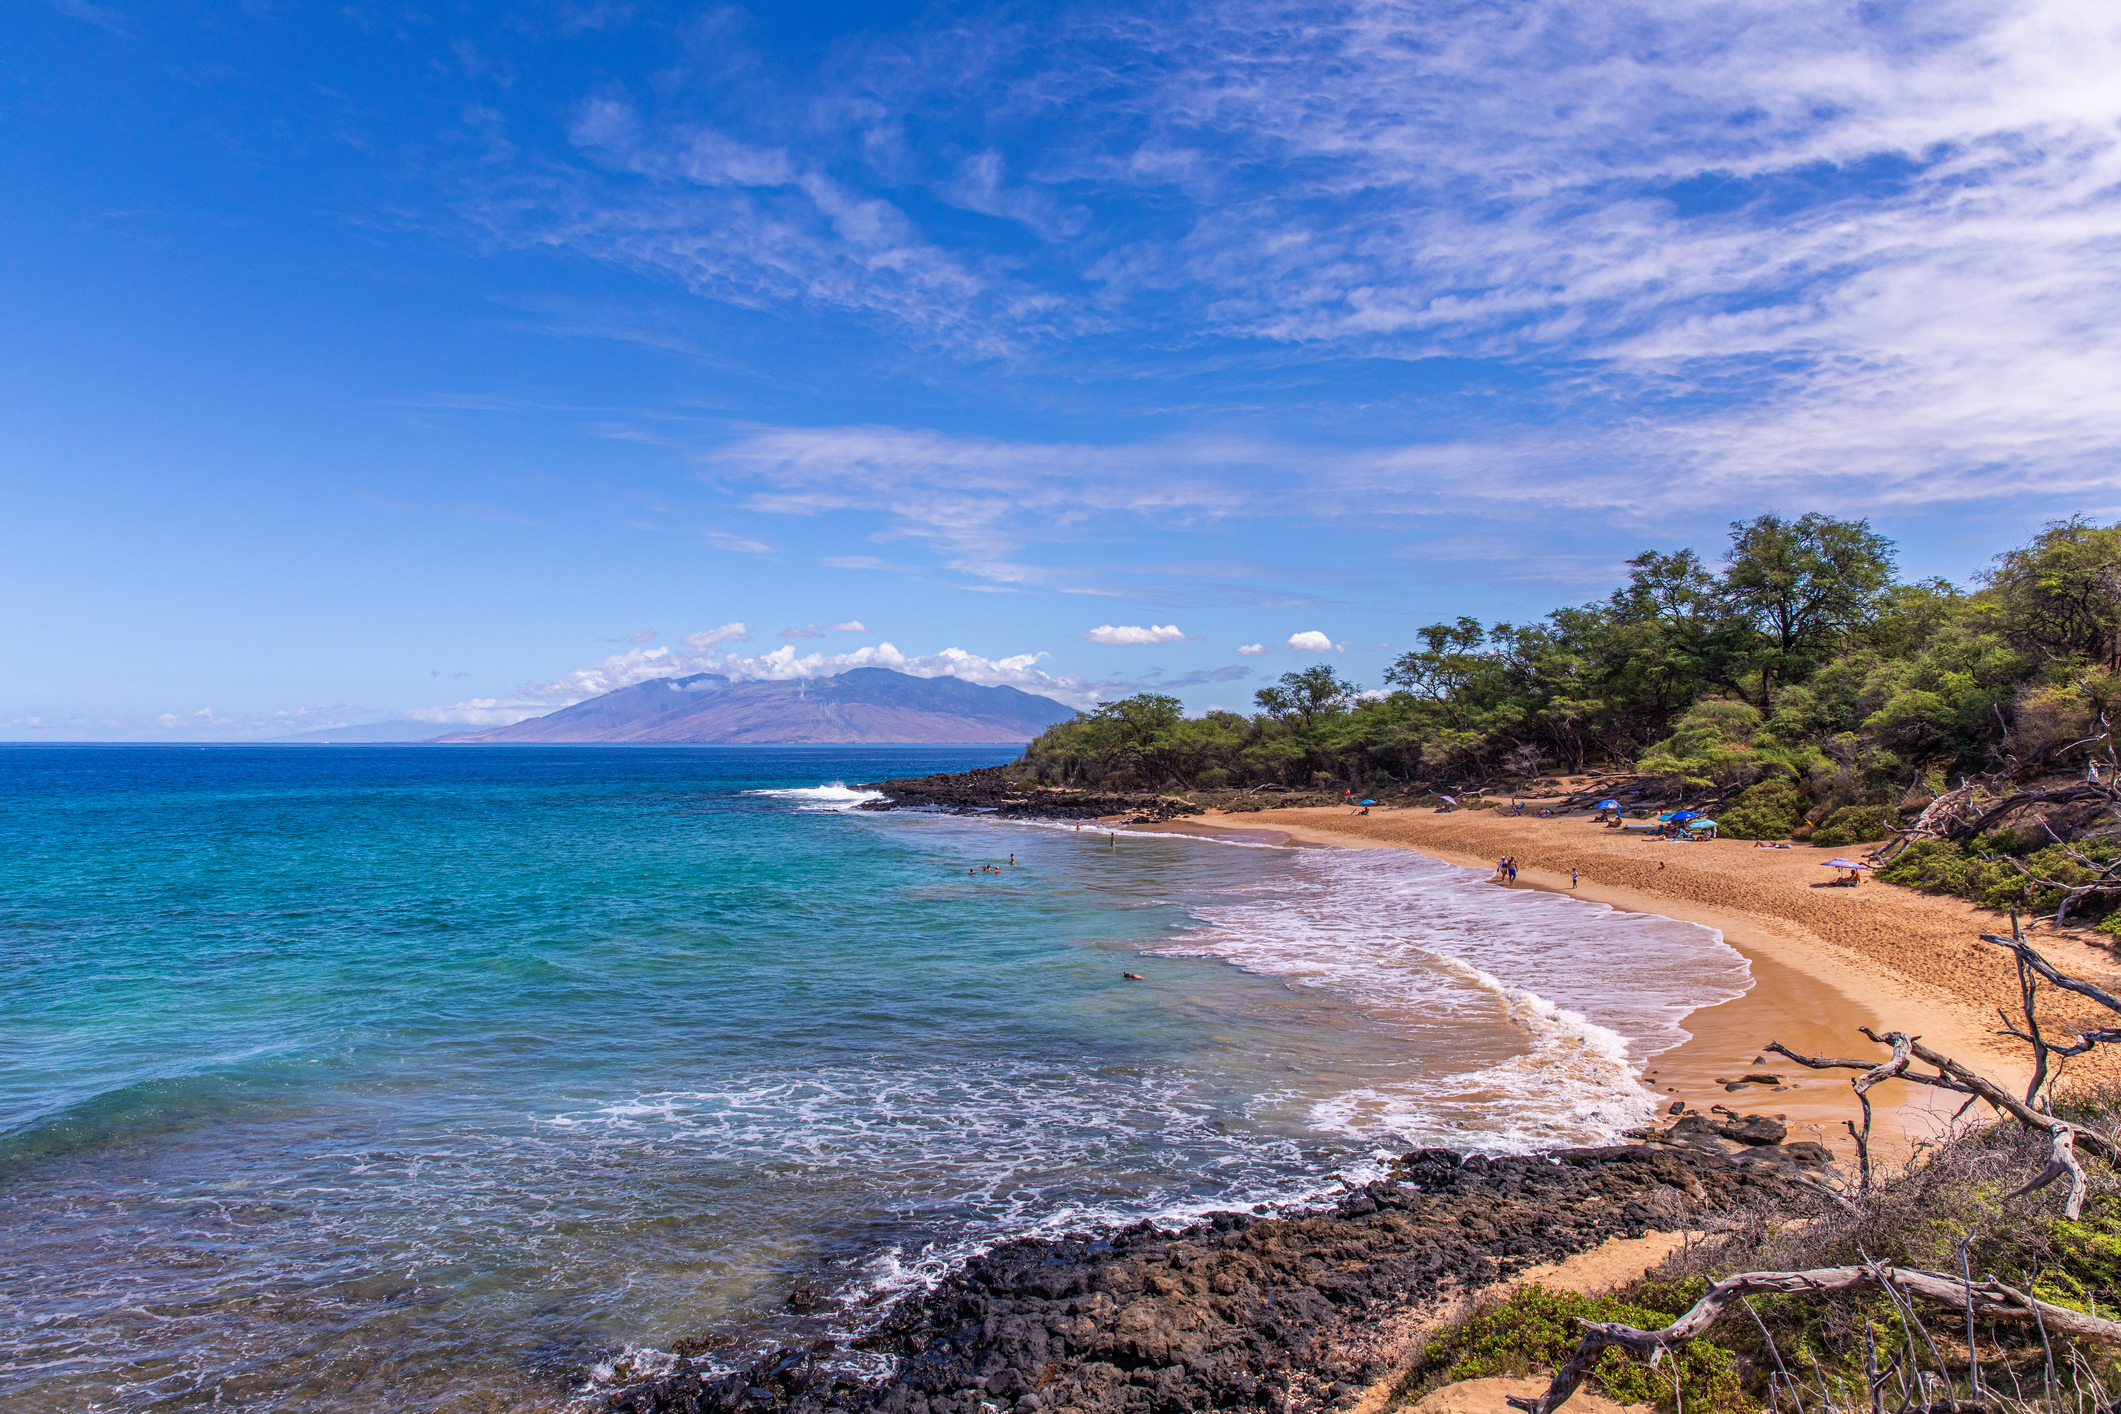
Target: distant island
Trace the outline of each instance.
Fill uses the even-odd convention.
[[[983,687],[952,677],[922,678],[882,668],[858,668],[831,677],[783,681],[737,681],[711,672],[639,683],[512,725],[429,738],[436,743],[811,744],[1020,743],[1077,714],[1054,700],[1006,686]]]

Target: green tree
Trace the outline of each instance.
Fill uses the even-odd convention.
[[[1294,716],[1308,732],[1321,716],[1348,707],[1355,699],[1359,689],[1355,684],[1342,680],[1330,665],[1320,664],[1300,671],[1282,674],[1276,686],[1257,690],[1254,701],[1266,712],[1284,721]]]
[[[2050,524],[2028,545],[1999,555],[1985,577],[1998,606],[2001,631],[2016,644],[2047,656],[2094,666],[2108,673],[2121,672],[2121,525],[2101,528],[2078,516]]]
[[[1814,512],[1789,520],[1770,514],[1731,524],[1731,546],[1721,585],[1725,601],[1752,625],[1763,641],[1753,655],[1753,668],[1759,674],[1758,706],[1771,714],[1776,681],[1798,679],[1826,655],[1845,632],[1872,620],[1895,569],[1893,542],[1871,530],[1867,520],[1843,521]]]

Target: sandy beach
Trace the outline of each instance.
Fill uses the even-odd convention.
[[[1844,1072],[1809,1072],[1763,1050],[1775,1040],[1805,1054],[1885,1058],[1858,1030],[1905,1030],[1995,1076],[2023,1083],[2031,1068],[2023,1045],[1997,1033],[1999,1006],[2017,1010],[2017,982],[2008,954],[1979,940],[1978,933],[2008,930],[2008,921],[1967,904],[1869,880],[1858,888],[1816,887],[1836,874],[1818,866],[1838,852],[1799,845],[1785,850],[1756,849],[1750,841],[1654,842],[1599,826],[1583,815],[1543,819],[1494,811],[1354,813],[1330,806],[1195,817],[1157,828],[1180,832],[1275,831],[1295,842],[1358,848],[1410,848],[1437,859],[1487,870],[1504,854],[1519,860],[1518,888],[1547,889],[1632,912],[1660,914],[1716,928],[1750,963],[1755,985],[1741,998],[1691,1013],[1684,1024],[1694,1039],[1649,1061],[1647,1077],[1657,1090],[1698,1109],[1723,1104],[1741,1112],[1786,1115],[1794,1137],[1812,1137],[1846,1151],[1841,1122],[1857,1113]],[[1881,1114],[1876,1136],[1883,1155],[1940,1130],[1959,1098],[1904,1084],[1872,1092]],[[2066,937],[2047,935],[2038,946],[2058,967],[2121,988],[2113,955]],[[2043,992],[2043,1017],[2092,1016],[2085,1003]],[[1760,1070],[1779,1073],[1788,1089],[1753,1086],[1731,1093],[1722,1083]]]

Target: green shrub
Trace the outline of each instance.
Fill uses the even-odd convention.
[[[1731,806],[1718,810],[1719,833],[1725,837],[1739,839],[1785,839],[1803,820],[1803,799],[1788,781],[1771,781],[1758,784],[1744,792]]]
[[[2029,843],[2014,832],[2000,831],[1965,845],[1932,840],[1916,841],[1878,873],[1881,879],[1931,893],[1961,897],[1999,912],[2013,909],[2034,913],[2053,913],[2064,898],[2064,887],[2033,885],[2005,860],[2006,846],[2022,848]],[[2023,865],[2034,874],[2064,886],[2091,881],[2096,871],[2070,857],[2069,850],[2053,844],[2026,855]],[[2081,918],[2093,918],[2108,912],[2107,922],[2098,925],[2110,932],[2121,932],[2111,899],[2080,899]],[[2116,845],[2109,841],[2090,841],[2068,847],[2096,862],[2103,863],[2115,856]]]
[[[1631,1305],[1611,1296],[1591,1297],[1529,1285],[1513,1291],[1505,1300],[1481,1305],[1462,1327],[1432,1343],[1406,1389],[1407,1394],[1462,1380],[1550,1371],[1566,1360],[1581,1340],[1580,1319],[1616,1321],[1647,1330],[1669,1324],[1686,1302],[1667,1312]],[[1751,1414],[1756,1405],[1746,1397],[1732,1352],[1705,1339],[1695,1339],[1679,1350],[1676,1361],[1654,1370],[1646,1359],[1614,1346],[1604,1351],[1593,1371],[1595,1383],[1623,1404],[1650,1403],[1667,1410],[1677,1409],[1671,1372],[1676,1365],[1683,1408],[1709,1414]]]
[[[1991,867],[1964,846],[1937,839],[1916,840],[1877,873],[1880,879],[1934,894],[1970,897],[1971,875]]]
[[[1898,815],[1890,806],[1847,806],[1834,811],[1813,833],[1811,843],[1823,847],[1839,847],[1859,843],[1881,841],[1900,826]]]

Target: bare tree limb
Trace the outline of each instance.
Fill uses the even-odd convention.
[[[2121,1323],[2037,1301],[2025,1293],[1994,1280],[1977,1283],[1923,1270],[1872,1265],[1789,1271],[1743,1272],[1717,1282],[1691,1309],[1665,1328],[1649,1332],[1617,1323],[1580,1321],[1587,1332],[1576,1350],[1555,1375],[1546,1393],[1536,1398],[1510,1397],[1507,1403],[1527,1414],[1552,1414],[1574,1394],[1607,1347],[1617,1345],[1649,1356],[1652,1364],[1709,1330],[1729,1306],[1749,1293],[1816,1294],[1872,1287],[1955,1307],[1970,1305],[1976,1314],[1991,1319],[2036,1321],[2041,1329],[2121,1347]]]
[[[2115,1012],[2121,1013],[2121,1000],[2093,984],[2062,973],[2022,939],[1981,933],[1981,940],[2014,951],[2026,965],[2050,984],[2086,997]],[[2121,1039],[2121,1031],[2110,1037],[2102,1035],[2102,1039]]]
[[[2010,1115],[2027,1128],[2049,1133],[2054,1124],[2066,1123],[2034,1109],[1990,1080],[1951,1058],[1922,1045],[1918,1038],[1911,1038],[1910,1043],[1914,1056],[1957,1084],[1954,1088],[1977,1095],[1993,1107]],[[2089,1151],[2110,1162],[2121,1155],[2113,1141],[2089,1128],[2069,1126]],[[1880,1044],[1887,1044],[1896,1033],[1881,1037],[1862,1027],[1866,1036]]]
[[[1772,1042],[1764,1049],[1781,1054],[1797,1063],[1812,1069],[1852,1069],[1868,1073],[1880,1068],[1874,1062],[1856,1059],[1801,1056],[1778,1042]],[[1972,1093],[1967,1086],[1942,1075],[1926,1075],[1903,1070],[1896,1075],[1889,1077],[1958,1093]]]
[[[2064,1209],[2065,1216],[2073,1221],[2081,1217],[2083,1203],[2088,1191],[2088,1180],[2074,1152],[2074,1131],[2066,1122],[2056,1121],[2050,1126],[2051,1142],[2051,1156],[2048,1164],[2038,1174],[2019,1189],[2006,1196],[2013,1198],[2043,1189],[2065,1173],[2070,1176],[2071,1185]]]

